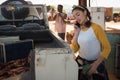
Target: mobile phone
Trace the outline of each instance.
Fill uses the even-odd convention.
[[[77,22],[76,21],[75,25],[80,28],[80,24]]]

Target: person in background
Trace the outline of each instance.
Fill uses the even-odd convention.
[[[70,30],[70,32],[67,32],[66,35],[66,42],[69,44],[71,44],[71,40],[73,39],[74,34],[74,30]]]
[[[101,77],[96,78],[98,79],[93,79],[92,80],[109,80],[106,68],[105,67],[105,62],[104,62],[108,57],[111,50],[111,47],[109,42],[104,31],[101,26],[97,24],[92,22],[91,19],[90,13],[86,7],[80,6],[74,6],[72,10],[72,13],[76,21],[77,25],[74,26],[74,35],[70,45],[71,47],[72,49],[73,47],[74,52],[78,54],[77,56],[75,53],[74,58],[78,64],[79,68],[78,75],[78,80],[82,80],[86,80],[85,78],[86,76],[82,79],[83,73],[83,66],[86,65],[87,65],[87,69],[86,74],[88,76],[89,80],[91,80],[91,77],[92,78],[93,78],[93,75],[98,73],[98,74],[102,76],[102,77],[102,79],[100,79]]]
[[[49,11],[47,13],[49,22],[50,21],[54,21],[54,18],[56,10],[55,11],[54,6],[50,6],[50,10],[48,6],[48,9]]]
[[[64,41],[65,39],[66,27],[66,23],[65,19],[67,18],[67,14],[63,12],[63,5],[58,5],[57,7],[57,11],[58,11],[54,17],[55,19],[55,31],[57,32],[58,36],[62,38]]]

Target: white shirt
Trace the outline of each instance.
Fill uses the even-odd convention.
[[[83,31],[81,30],[78,37],[78,43],[80,46],[79,52],[79,56],[87,60],[94,60],[99,56],[101,48],[100,49],[100,44],[97,38],[96,39],[96,35],[95,35],[93,30],[91,26],[87,31]]]

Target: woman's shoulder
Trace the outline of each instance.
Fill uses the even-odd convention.
[[[94,22],[91,22],[91,26],[94,27],[100,27],[100,25]]]
[[[105,33],[104,32],[103,28],[98,24],[93,22],[91,23],[91,27],[92,27],[95,34],[97,35],[101,35],[101,33]]]
[[[95,30],[101,30],[102,28],[99,24],[92,22],[91,23],[91,27]]]

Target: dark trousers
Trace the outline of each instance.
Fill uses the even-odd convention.
[[[104,61],[98,66],[97,71],[98,73],[97,74],[93,74],[92,76],[92,80],[109,80],[107,71],[105,66],[105,62]],[[84,65],[93,63],[95,61],[90,61],[83,59],[79,56],[76,58],[76,61],[78,65],[78,67],[80,67]],[[82,69],[79,69],[78,72],[78,80],[91,80],[91,78],[86,74],[82,74]],[[83,61],[83,65],[79,64],[78,59],[82,60]]]
[[[64,40],[65,40],[65,33],[58,33],[58,36]]]

